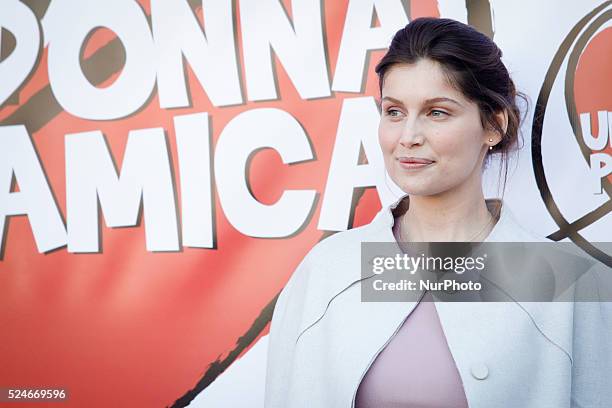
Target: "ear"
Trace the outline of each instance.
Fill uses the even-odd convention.
[[[490,126],[487,132],[487,144],[494,145],[498,144],[507,131],[508,125],[508,115],[507,110],[503,109],[495,114],[495,119],[500,126],[503,131],[503,134],[501,134],[495,129]],[[493,140],[493,142],[489,142],[489,138]]]

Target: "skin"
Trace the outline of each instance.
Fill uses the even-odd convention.
[[[492,129],[484,129],[480,121],[478,104],[469,100],[449,83],[440,65],[430,59],[422,59],[413,64],[395,64],[385,74],[381,97],[381,118],[379,126],[379,141],[384,157],[386,169],[395,183],[411,196],[409,209],[400,219],[403,241],[477,241],[485,238],[496,223],[487,208],[482,187],[482,165],[488,148],[501,141],[501,135]],[[402,155],[434,160],[432,164],[417,170],[408,170],[401,165],[399,159]],[[504,132],[507,127],[507,112],[498,112],[497,118]],[[427,101],[436,98],[448,98],[454,101]]]

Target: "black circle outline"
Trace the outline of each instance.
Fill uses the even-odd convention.
[[[570,228],[570,224],[561,213],[553,198],[545,177],[542,159],[541,144],[543,124],[546,108],[554,82],[560,70],[561,65],[568,53],[571,46],[581,30],[594,16],[611,4],[612,0],[608,0],[593,10],[579,21],[572,29],[566,37],[557,51],[550,65],[539,93],[535,108],[532,126],[532,163],[536,182],[545,205],[554,220],[561,230],[548,236],[552,239],[559,240],[567,236],[583,250],[596,259],[607,265],[612,267],[612,257],[594,246],[583,237],[577,231]],[[610,201],[608,202],[586,216],[598,214],[608,209]],[[582,218],[584,226],[588,225],[594,221]],[[598,23],[598,18],[589,28]]]

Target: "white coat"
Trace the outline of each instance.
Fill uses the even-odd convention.
[[[400,200],[382,208],[370,224],[337,233],[317,243],[303,259],[278,297],[270,329],[264,408],[354,408],[357,389],[367,370],[415,306],[417,302],[361,302],[359,283],[361,279],[360,252],[361,242],[394,242],[392,209],[399,205]],[[612,302],[434,302],[450,350],[459,372],[470,408],[518,407],[523,408],[612,408]],[[543,241],[521,227],[504,203],[498,222],[485,241],[518,242]],[[594,284],[602,264],[596,263],[581,281],[587,285]]]

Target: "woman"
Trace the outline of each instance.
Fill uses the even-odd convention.
[[[469,26],[450,19],[419,18],[397,32],[388,51],[376,67],[381,89],[379,139],[389,176],[407,195],[381,210],[370,224],[336,234],[316,244],[302,261],[279,296],[271,324],[266,385],[265,407],[556,407],[609,407],[610,358],[585,358],[587,349],[611,353],[610,308],[594,307],[578,310],[573,303],[523,304],[516,302],[484,303],[434,303],[427,292],[416,302],[361,302],[361,242],[504,241],[542,241],[519,225],[502,199],[485,200],[482,187],[482,171],[490,156],[499,153],[506,168],[509,150],[516,146],[520,124],[515,87],[501,59],[502,53],[490,39]],[[581,333],[574,333],[577,318],[581,320]]]

